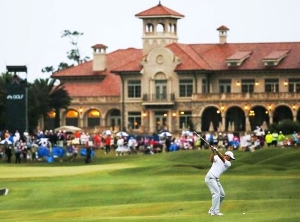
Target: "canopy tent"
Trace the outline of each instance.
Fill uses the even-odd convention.
[[[71,132],[82,131],[82,129],[78,127],[72,126],[65,125],[61,126],[55,129],[55,131],[62,131]]]

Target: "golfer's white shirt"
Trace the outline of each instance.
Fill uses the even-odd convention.
[[[216,178],[219,178],[221,174],[225,171],[231,166],[231,162],[227,160],[226,159],[224,164],[223,161],[217,156],[219,155],[215,155],[214,158],[214,160],[212,165],[209,171],[209,173],[213,174]]]

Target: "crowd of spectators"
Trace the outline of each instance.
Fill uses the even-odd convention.
[[[53,132],[52,130],[47,131],[38,131],[36,134],[30,135],[26,132],[20,134],[17,129],[13,134],[7,130],[0,132],[1,143],[0,150],[0,157],[10,163],[13,155],[15,163],[38,161],[40,157],[38,151],[40,146],[46,147],[51,153],[53,147],[62,147],[65,151],[68,158],[71,162],[76,158],[79,152],[79,148],[99,149],[103,149],[106,155],[113,151],[116,155],[131,154],[136,153],[153,154],[163,152],[169,152],[181,150],[202,149],[209,149],[209,146],[214,146],[226,150],[240,150],[253,152],[258,149],[272,147],[281,147],[300,146],[300,135],[294,131],[291,137],[284,135],[282,131],[269,131],[265,132],[261,127],[257,127],[253,132],[245,132],[242,136],[238,133],[228,132],[197,132],[184,131],[180,134],[175,135],[163,133],[159,134],[134,136],[135,135],[121,136],[117,136],[114,134],[109,134],[97,133],[91,134],[81,131],[77,131],[72,133],[64,131]],[[85,162],[91,162],[91,158]],[[86,153],[90,154],[90,150]]]

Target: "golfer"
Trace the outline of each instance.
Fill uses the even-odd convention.
[[[220,216],[224,215],[220,212],[220,204],[224,198],[225,197],[225,193],[223,188],[220,182],[219,181],[221,174],[231,166],[231,159],[235,160],[233,153],[231,151],[227,151],[224,155],[220,153],[216,147],[211,146],[210,149],[211,147],[212,152],[210,156],[210,160],[212,163],[212,165],[208,173],[206,174],[205,181],[211,193],[212,197],[212,205],[208,212],[211,216]]]

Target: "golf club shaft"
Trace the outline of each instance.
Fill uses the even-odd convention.
[[[208,141],[207,141],[196,132],[194,132],[198,137],[204,141],[207,145],[211,146]]]

